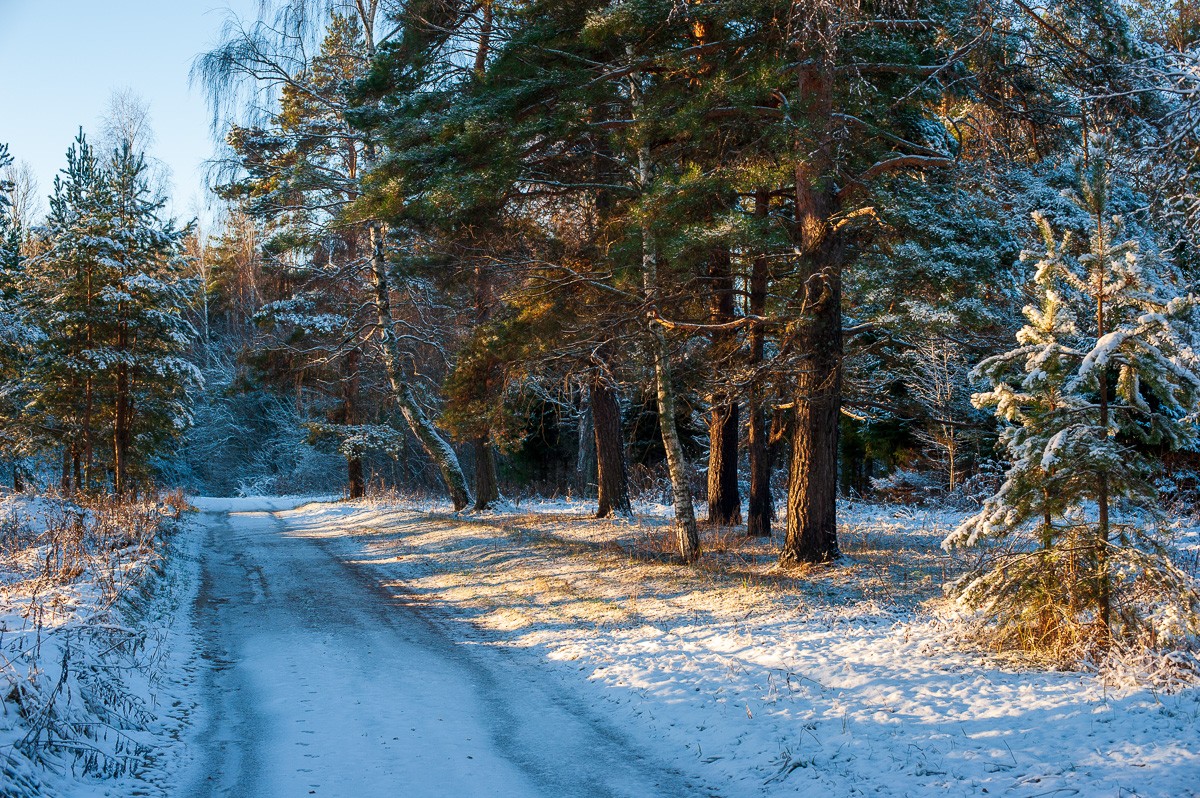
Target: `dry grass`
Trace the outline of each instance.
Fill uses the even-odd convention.
[[[117,600],[127,569],[156,563],[160,560],[164,522],[179,519],[187,505],[181,493],[175,492],[136,502],[129,502],[106,496],[78,496],[67,499],[52,494],[20,503],[8,502],[8,514],[0,522],[0,602],[26,594],[35,598],[53,594],[87,576],[100,590],[105,606]]]
[[[157,654],[147,650],[147,637],[118,608],[131,605],[121,599],[140,597],[162,565],[167,531],[187,506],[182,494],[176,493],[127,503],[108,497],[14,496],[3,501],[4,515],[0,523],[0,694],[5,712],[15,710],[15,724],[6,731],[20,734],[10,744],[6,762],[25,761],[81,768],[83,772],[114,776],[136,766],[150,750],[127,732],[145,727],[153,715],[142,697],[128,690],[125,679],[146,671]]]
[[[377,500],[347,528],[310,527],[315,536],[347,539],[368,564],[396,567],[403,578],[393,583],[417,601],[430,601],[459,611],[483,628],[512,633],[540,628],[614,627],[651,624],[664,628],[721,618],[733,620],[766,610],[788,616],[827,611],[843,617],[909,612],[930,599],[940,599],[942,582],[957,573],[939,544],[947,529],[923,518],[863,518],[852,513],[840,531],[845,559],[834,564],[785,570],[778,565],[779,539],[748,538],[740,528],[704,526],[701,530],[704,558],[690,566],[679,565],[668,520],[652,516],[598,520],[575,512],[508,512],[479,517],[405,511]]]

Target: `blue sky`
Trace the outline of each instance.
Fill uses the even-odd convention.
[[[231,10],[245,17],[253,17],[258,0],[0,0],[0,142],[8,142],[15,158],[28,161],[36,171],[43,196],[48,193],[55,173],[65,164],[65,152],[80,125],[93,134],[114,90],[129,88],[148,102],[157,141],[152,153],[167,163],[173,173],[175,214],[188,216],[193,202],[202,196],[201,162],[212,153],[209,117],[201,88],[188,88],[188,73],[193,57],[217,43],[222,24]]]

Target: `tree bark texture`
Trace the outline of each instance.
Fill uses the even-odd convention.
[[[498,483],[494,450],[487,437],[481,437],[473,440],[472,445],[475,462],[475,499],[473,507],[474,511],[482,511],[487,509],[499,499]]]
[[[470,491],[457,456],[447,440],[440,434],[416,400],[409,375],[395,335],[394,324],[391,308],[386,265],[383,250],[382,231],[378,222],[371,222],[369,228],[372,251],[371,262],[375,292],[377,319],[383,357],[391,389],[403,416],[424,450],[438,468],[455,510],[461,510],[471,503]]]
[[[798,336],[799,349],[806,357],[799,370],[795,392],[795,425],[789,475],[787,533],[780,560],[784,564],[828,562],[839,557],[836,510],[842,355],[840,265],[840,242],[831,239],[824,268],[809,279],[810,302]]]
[[[632,513],[628,487],[628,473],[624,445],[619,401],[616,389],[605,375],[598,373],[593,376],[590,384],[592,425],[595,444],[597,484],[597,517],[602,518],[613,514],[628,515]]]
[[[752,378],[747,391],[748,437],[747,441],[750,476],[750,490],[747,523],[747,536],[770,537],[774,508],[770,490],[771,464],[771,453],[764,402],[764,389],[757,373],[763,364],[765,345],[765,332],[761,326],[755,325],[749,331],[749,362]],[[765,256],[759,256],[753,261],[749,287],[749,314],[760,318],[765,316],[769,279],[769,264]],[[769,191],[763,187],[755,193],[755,215],[764,222],[769,212]]]
[[[709,522],[722,527],[741,523],[741,513],[738,477],[739,408],[736,398],[724,390],[718,390],[712,395],[709,425],[709,452],[707,482]],[[727,323],[735,319],[734,290],[730,253],[727,246],[718,246],[709,254],[708,267],[711,294],[710,319],[715,324]],[[710,353],[715,373],[712,379],[719,384],[738,341],[736,332],[712,332]]]
[[[710,523],[722,526],[740,525],[742,519],[738,486],[738,440],[740,429],[739,404],[721,395],[721,401],[712,408],[709,422],[708,495],[708,519]]]

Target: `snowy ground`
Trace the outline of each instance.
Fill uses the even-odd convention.
[[[488,515],[459,517],[427,503],[306,503],[290,499],[194,500],[203,512],[177,537],[154,599],[133,620],[156,645],[158,674],[121,676],[154,712],[137,737],[149,751],[140,770],[108,777],[43,774],[45,796],[377,796],[707,795],[962,796],[1200,796],[1200,689],[1167,692],[1108,684],[1092,674],[1026,672],[959,649],[933,611],[941,584],[962,566],[937,546],[957,517],[868,506],[844,508],[844,564],[805,573],[781,572],[773,565],[775,544],[707,530],[705,562],[690,569],[669,563],[670,537],[659,507],[632,521],[592,522],[581,503],[530,503]],[[24,796],[11,775],[2,775],[0,796]]]
[[[721,795],[789,795],[817,790],[830,795],[1106,795],[1185,796],[1200,794],[1200,692],[1193,688],[1169,695],[1146,688],[1115,688],[1088,674],[1022,672],[955,649],[942,626],[923,607],[955,565],[936,547],[955,518],[867,507],[850,510],[843,534],[848,564],[803,575],[782,574],[770,567],[771,546],[709,535],[709,566],[688,570],[656,560],[668,546],[665,530],[651,519],[636,523],[595,523],[558,508],[475,521],[382,506],[312,505],[279,514],[293,534],[311,537],[401,595],[461,624],[454,636],[520,650],[538,667],[530,675],[578,693],[642,741],[657,758],[698,774]]]
[[[156,767],[179,722],[173,707],[157,703],[180,661],[174,661],[167,640],[176,616],[178,582],[174,568],[163,569],[164,545],[162,519],[169,509],[150,505],[126,506],[115,511],[87,509],[63,500],[19,495],[0,498],[0,797],[11,798],[34,796],[143,795],[143,772]]]
[[[256,512],[241,504],[238,513],[205,513],[200,587],[195,605],[195,630],[203,666],[196,683],[190,767],[173,795],[265,798],[308,795],[363,798],[401,794],[415,798],[441,796],[687,796],[710,794],[701,783],[664,763],[560,683],[539,678],[536,661],[448,635],[437,614],[416,606],[402,590],[383,590],[374,573],[333,555],[310,536],[293,533],[292,520],[308,521],[308,514]],[[223,505],[206,501],[200,506],[213,510]]]

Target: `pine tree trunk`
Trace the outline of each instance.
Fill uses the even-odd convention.
[[[438,468],[455,510],[461,510],[472,502],[466,479],[453,448],[434,426],[416,400],[395,333],[391,308],[386,265],[383,250],[382,232],[378,222],[370,222],[369,229],[372,251],[371,262],[375,291],[377,318],[384,362],[391,389],[403,416],[424,450]]]
[[[763,397],[764,389],[757,373],[763,364],[765,344],[765,332],[760,325],[753,325],[749,333],[749,365],[753,375],[748,390],[747,404],[748,422],[748,451],[750,474],[750,490],[747,523],[747,536],[770,537],[774,512],[773,502],[770,490],[771,456]],[[759,256],[753,261],[749,289],[749,315],[761,318],[765,316],[769,276],[769,265],[765,256]],[[755,196],[755,216],[764,221],[769,212],[769,192],[761,187]]]
[[[365,495],[365,489],[364,466],[362,458],[357,456],[352,456],[347,458],[347,474],[348,496],[351,500],[363,498]]]
[[[845,248],[844,234],[834,224],[838,203],[832,143],[832,108],[833,66],[827,51],[807,52],[810,42],[799,42],[804,62],[797,75],[807,136],[818,143],[815,149],[800,139],[795,162],[795,242],[805,280],[799,294],[799,328],[796,338],[796,349],[803,359],[795,391],[795,426],[789,474],[787,534],[780,558],[781,565],[830,561],[839,555],[836,533],[837,476],[842,364],[841,299],[841,271]],[[830,34],[835,26],[829,16],[818,23]]]
[[[487,438],[480,437],[472,441],[473,450],[475,461],[475,499],[473,509],[477,511],[482,511],[487,509],[499,499],[498,483],[494,450]]]
[[[707,480],[708,498],[708,521],[714,525],[729,526],[741,523],[741,513],[737,469],[738,465],[739,409],[737,400],[722,390],[711,396],[712,405],[709,423],[709,455]],[[709,256],[709,275],[711,294],[710,319],[714,324],[722,324],[735,320],[732,271],[728,247],[721,246],[714,249]],[[731,349],[736,343],[736,334],[722,331],[711,334],[711,361],[716,371],[713,379],[718,382],[725,370],[725,360],[732,355]]]
[[[1109,494],[1108,474],[1102,470],[1097,476],[1098,525],[1095,546],[1096,550],[1097,612],[1104,637],[1102,643],[1106,646],[1111,636],[1111,577],[1108,560],[1108,548],[1110,539]],[[1107,376],[1102,366],[1099,371],[1098,386],[1101,436],[1108,436],[1109,416]],[[1103,270],[1107,265],[1101,262],[1098,265],[1097,340],[1105,336]]]
[[[795,398],[795,426],[789,475],[787,533],[780,559],[783,564],[827,562],[839,556],[836,529],[836,514],[842,355],[840,300],[840,253],[835,251],[810,285],[820,284],[819,295],[811,305],[798,337],[799,351],[807,354],[797,378]]]
[[[710,523],[721,526],[730,526],[742,523],[741,514],[737,466],[739,427],[739,407],[737,401],[728,401],[724,395],[715,398],[722,401],[713,407],[710,414],[709,431],[710,442],[707,479],[708,493],[708,519]]]
[[[590,385],[592,424],[596,452],[598,500],[597,517],[602,518],[613,514],[630,515],[632,511],[628,487],[628,474],[624,446],[620,407],[616,389],[602,373],[597,372],[593,375]]]
[[[361,350],[354,348],[347,353],[344,364],[343,385],[343,402],[342,423],[350,427],[358,422],[357,414],[359,386],[359,365],[361,358]],[[347,476],[348,498],[352,500],[363,498],[365,494],[364,468],[362,458],[357,454],[351,454],[347,459]]]
[[[125,428],[127,412],[126,408],[128,400],[128,377],[123,368],[118,370],[116,405],[114,416],[113,447],[114,461],[114,492],[119,496],[123,495],[127,488],[127,445],[128,439],[125,433]]]
[[[91,375],[85,379],[84,400],[83,427],[83,465],[82,481],[76,475],[76,490],[81,489],[85,486],[90,490],[94,484],[94,474],[93,470],[94,456],[93,431],[94,399],[94,379]]]

